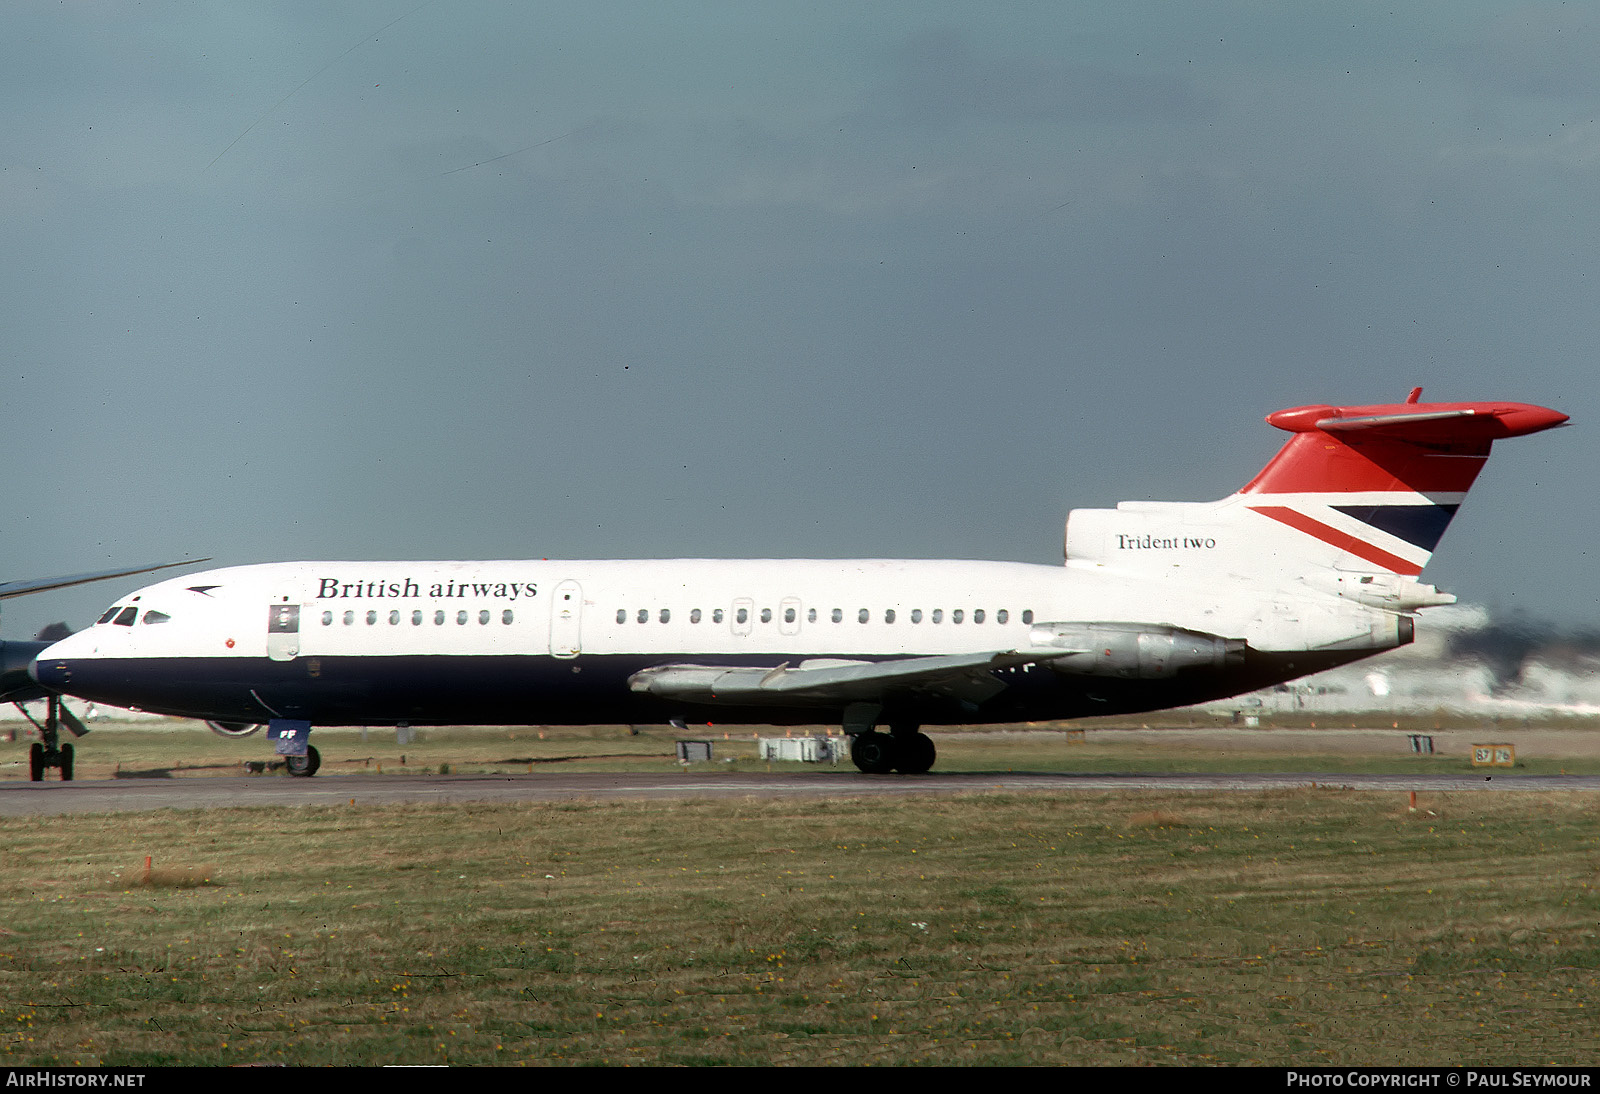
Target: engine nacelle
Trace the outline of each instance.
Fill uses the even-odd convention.
[[[1129,679],[1165,679],[1185,669],[1207,668],[1218,669],[1243,662],[1246,641],[1172,627],[1130,623],[1046,623],[1033,626],[1029,636],[1033,648],[1055,646],[1070,651],[1042,663],[1063,674],[1118,677]]]
[[[230,738],[243,738],[253,734],[262,728],[262,724],[258,723],[238,722],[229,722],[213,720],[208,720],[204,723],[216,734]]]

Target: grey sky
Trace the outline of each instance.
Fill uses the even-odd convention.
[[[1466,598],[1576,624],[1595,621],[1596,334],[1600,217],[1600,27],[1586,4],[977,4],[538,3],[21,3],[8,7],[0,70],[7,140],[0,144],[0,275],[12,512],[3,577],[28,577],[206,553],[224,564],[317,557],[944,556],[1057,561],[1065,511],[1134,497],[1208,501],[1245,483],[1283,439],[1261,416],[1296,403],[1397,401],[1416,383],[1437,400],[1510,398],[1570,412],[1576,427],[1502,446],[1427,574]],[[10,602],[4,633],[20,638],[55,617],[80,626],[130,582]]]

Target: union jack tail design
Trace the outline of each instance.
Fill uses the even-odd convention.
[[[1568,416],[1542,407],[1512,403],[1420,403],[1420,387],[1404,403],[1361,407],[1308,406],[1275,412],[1266,421],[1295,435],[1238,497],[1248,511],[1300,533],[1302,553],[1340,570],[1419,576],[1482,467],[1495,440],[1533,433],[1563,424]]]
[[[1304,583],[1405,610],[1454,599],[1415,583],[1486,460],[1495,440],[1538,432],[1566,423],[1567,415],[1546,408],[1509,402],[1421,403],[1419,387],[1404,403],[1353,407],[1314,405],[1278,411],[1265,420],[1293,435],[1266,467],[1237,494],[1210,503],[1122,502],[1115,510],[1077,509],[1069,516],[1065,545],[1068,564],[1117,570],[1142,579],[1242,580],[1285,587]]]

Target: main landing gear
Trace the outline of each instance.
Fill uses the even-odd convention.
[[[884,774],[895,771],[905,774],[923,774],[930,770],[936,759],[936,748],[930,737],[920,731],[920,726],[914,723],[892,723],[888,733],[878,732],[874,727],[859,731],[852,736],[851,759],[863,773]]]
[[[62,726],[78,738],[88,733],[88,728],[63,705],[59,695],[50,695],[47,700],[46,718],[43,724],[34,719],[20,703],[14,704],[40,733],[42,740],[32,744],[30,748],[30,781],[42,781],[46,770],[52,768],[59,769],[61,781],[71,781],[74,776],[74,747],[71,742],[59,743],[59,731]]]

